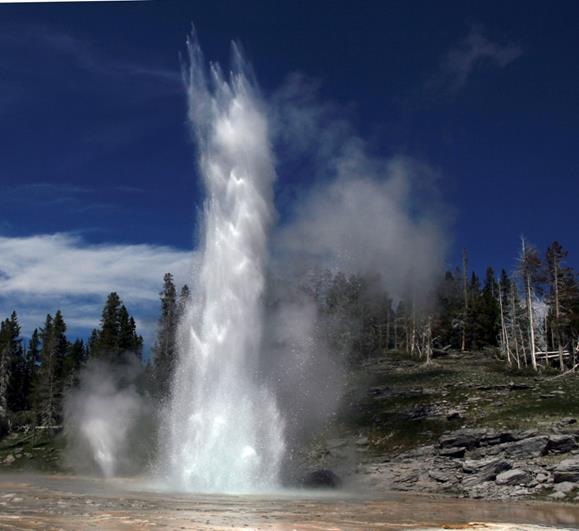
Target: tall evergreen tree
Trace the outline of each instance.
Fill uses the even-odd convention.
[[[49,427],[57,426],[61,419],[62,400],[64,387],[63,375],[64,363],[68,345],[65,333],[67,328],[60,310],[54,316],[48,315],[40,334],[42,345],[40,355],[41,363],[36,394],[38,402],[36,408],[42,423]]]
[[[182,286],[177,303],[177,308],[178,320],[184,315],[187,308],[191,300],[191,293],[190,289],[187,284]]]
[[[159,321],[157,339],[153,349],[155,378],[159,395],[164,397],[168,395],[169,387],[175,366],[177,353],[176,344],[176,337],[179,314],[183,312],[185,302],[183,298],[189,296],[188,290],[185,286],[181,292],[181,298],[177,301],[177,294],[172,275],[168,272],[164,277],[163,291],[160,293],[161,307],[161,313]]]
[[[546,261],[548,273],[548,281],[550,290],[549,297],[550,308],[549,315],[549,325],[551,329],[552,345],[559,353],[560,370],[564,370],[565,365],[563,353],[565,346],[573,348],[573,335],[569,329],[570,319],[573,307],[573,300],[576,296],[576,275],[572,269],[563,265],[568,253],[563,248],[559,242],[555,241],[548,248],[546,254]]]
[[[70,388],[78,384],[78,376],[80,371],[87,359],[87,352],[83,339],[77,339],[73,342],[68,343],[64,366],[64,385],[66,388]]]
[[[119,341],[119,337],[121,301],[119,295],[115,292],[111,292],[108,296],[102,313],[100,330],[98,332],[98,338],[95,350],[99,357],[105,358],[114,356],[118,353]]]
[[[479,317],[481,293],[480,280],[477,274],[473,271],[471,274],[470,281],[467,288],[468,306],[466,316],[466,341],[465,345],[467,350],[471,350],[481,348],[482,330]]]
[[[129,315],[127,308],[123,304],[119,310],[118,319],[118,349],[120,353],[134,353],[140,360],[142,357],[143,339],[137,334],[136,327],[136,323],[133,317]]]
[[[462,285],[461,284],[461,272],[457,276],[450,271],[447,271],[438,289],[438,309],[437,316],[434,326],[434,334],[442,347],[449,346],[456,349],[460,349],[462,336],[464,305]]]
[[[34,395],[35,389],[37,386],[38,372],[41,359],[40,356],[40,351],[41,341],[38,329],[35,329],[31,336],[26,353],[26,383],[25,387],[26,407],[27,409],[31,409],[36,402]]]
[[[485,283],[478,302],[478,321],[480,329],[479,334],[480,346],[497,346],[497,342],[499,331],[500,317],[500,313],[498,297],[498,287],[492,267],[487,267],[485,278]]]
[[[21,390],[24,374],[24,370],[23,355],[20,334],[20,328],[16,312],[13,312],[10,317],[4,320],[0,325],[0,417],[1,429],[6,430],[8,423],[8,412],[22,409]]]
[[[88,348],[90,357],[104,360],[113,363],[123,363],[126,354],[133,354],[140,359],[142,355],[143,339],[137,333],[135,320],[129,314],[127,309],[116,292],[112,292],[108,296],[102,313],[100,330],[93,330],[89,339]]]

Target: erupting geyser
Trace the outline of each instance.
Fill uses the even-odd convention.
[[[180,354],[165,429],[163,468],[171,487],[191,491],[241,492],[271,488],[277,484],[283,449],[283,424],[273,395],[259,379],[259,359],[262,349],[263,298],[265,285],[264,272],[268,254],[268,234],[273,216],[272,188],[276,177],[270,144],[266,114],[238,50],[233,48],[233,70],[226,79],[217,65],[211,65],[208,77],[201,51],[194,37],[188,44],[189,62],[186,78],[188,91],[189,117],[198,149],[199,165],[206,189],[201,270],[194,280],[193,297],[180,331]]]

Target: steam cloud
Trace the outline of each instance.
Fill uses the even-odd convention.
[[[150,426],[146,426],[145,419],[151,415],[150,407],[136,389],[135,380],[140,371],[135,360],[130,360],[128,364],[113,368],[102,362],[96,361],[89,363],[80,375],[80,385],[68,395],[65,404],[65,428],[68,444],[67,458],[70,465],[80,472],[96,472],[108,478],[119,474],[134,473],[148,450],[142,430],[151,435]]]
[[[214,143],[220,136],[199,139],[201,162],[214,172],[223,165],[223,176],[250,154],[250,161],[269,161],[271,145],[276,149],[280,174],[298,168],[301,185],[278,190],[278,196],[295,206],[282,218],[270,243],[272,256],[266,278],[267,311],[258,326],[264,328],[258,368],[274,393],[274,400],[261,400],[264,410],[277,403],[282,414],[289,461],[293,449],[317,431],[334,412],[342,394],[344,380],[340,357],[320,339],[321,317],[313,299],[296,288],[296,279],[313,269],[322,267],[347,273],[379,276],[379,288],[397,300],[411,295],[415,303],[427,306],[442,268],[448,245],[445,233],[449,221],[436,189],[437,173],[426,164],[404,156],[394,156],[388,159],[372,156],[367,146],[356,134],[346,111],[332,104],[320,103],[316,84],[298,75],[292,75],[284,86],[263,103],[269,123],[249,140],[246,133],[252,130],[250,122],[238,124],[243,134],[232,136],[232,126],[218,130],[228,133],[222,146]],[[119,380],[98,367],[82,379],[81,388],[67,403],[67,418],[74,440],[83,443],[105,475],[111,475],[127,464],[127,448],[136,420],[145,410],[132,387],[119,388]],[[189,89],[200,91],[198,99],[190,94],[189,105],[194,124],[203,131],[216,109],[227,108],[238,94],[224,80],[218,68],[213,66],[215,98],[211,99],[206,85],[190,84]],[[181,424],[187,421],[186,406],[201,388],[189,390],[194,379],[184,381],[182,373],[175,381],[183,406],[172,421],[179,439],[196,440],[197,432],[193,427],[189,433]],[[202,64],[200,49],[192,48],[193,66]],[[233,140],[250,144],[248,154],[237,148]],[[235,386],[229,386],[224,403],[229,404]],[[208,268],[204,278],[212,278],[213,270]],[[210,455],[216,466],[222,466],[215,455]],[[196,418],[211,411],[210,407],[199,412]],[[179,456],[182,449],[175,447],[173,454]],[[237,56],[238,73],[243,61]],[[189,317],[199,314],[191,307]],[[184,465],[179,461],[174,465],[177,469]],[[216,304],[203,298],[203,304]]]
[[[447,248],[442,226],[436,218],[436,211],[430,212],[428,206],[416,214],[417,198],[414,186],[420,178],[430,178],[430,169],[405,158],[397,158],[378,163],[367,159],[362,152],[346,156],[338,162],[336,177],[328,183],[311,191],[297,209],[292,223],[281,230],[280,243],[284,254],[354,274],[379,274],[385,290],[398,300],[412,291],[425,295],[430,294],[443,263]]]
[[[273,97],[273,114],[280,147],[309,171],[309,184],[293,194],[294,208],[288,221],[279,228],[275,241],[276,255],[279,259],[277,267],[310,264],[357,274],[379,274],[384,288],[392,297],[400,299],[408,295],[426,301],[442,269],[448,248],[447,229],[449,219],[448,210],[441,201],[436,186],[439,175],[429,165],[406,156],[396,155],[388,159],[372,156],[366,143],[358,137],[348,118],[348,112],[331,104],[319,102],[316,84],[294,73]]]
[[[295,287],[306,276],[325,267],[333,272],[377,277],[376,295],[386,292],[395,302],[410,296],[416,305],[428,308],[432,303],[432,295],[442,270],[448,246],[446,234],[449,217],[436,188],[438,173],[426,164],[404,156],[394,156],[388,159],[372,156],[367,146],[355,133],[347,112],[332,104],[319,102],[316,84],[299,75],[292,75],[270,101],[277,151],[288,158],[281,162],[306,172],[306,185],[280,191],[280,197],[290,197],[294,206],[285,220],[279,224],[273,239],[273,259],[268,287],[271,301],[265,327],[268,342],[263,360],[267,371],[274,380],[280,406],[285,420],[289,454],[320,429],[336,410],[344,389],[344,357],[351,346],[346,341],[342,346],[343,352],[337,352],[324,342],[321,329],[355,328],[359,323],[350,322],[328,322],[328,315],[321,315],[315,301]]]

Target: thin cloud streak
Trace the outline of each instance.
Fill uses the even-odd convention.
[[[432,84],[446,87],[452,92],[457,92],[464,87],[477,67],[485,62],[499,68],[504,68],[523,55],[523,48],[518,44],[509,42],[502,44],[493,41],[486,36],[480,27],[474,26],[470,30],[467,36],[447,52],[441,64],[440,72]]]
[[[173,86],[180,91],[182,90],[182,76],[178,69],[174,70],[157,66],[128,61],[121,61],[104,56],[92,43],[73,34],[61,31],[50,27],[28,25],[23,28],[9,28],[4,30],[0,36],[0,40],[15,46],[33,46],[47,49],[72,59],[76,67],[93,74],[110,76],[127,75],[154,79]]]
[[[32,206],[36,208],[49,208],[56,207],[63,209],[72,214],[76,214],[100,210],[115,210],[122,211],[123,207],[121,203],[104,202],[100,200],[95,200],[95,195],[102,194],[103,189],[99,190],[93,187],[83,186],[66,183],[55,183],[37,182],[18,185],[1,187],[0,192],[0,204],[20,205],[28,207]],[[113,192],[119,192],[125,195],[142,194],[145,190],[139,187],[119,185],[107,189]]]

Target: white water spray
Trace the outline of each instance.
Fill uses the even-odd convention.
[[[274,397],[258,378],[262,338],[264,279],[269,228],[273,219],[272,186],[276,177],[270,145],[267,119],[254,86],[238,50],[234,47],[234,66],[229,78],[225,78],[217,65],[211,65],[208,80],[201,51],[194,38],[188,45],[190,61],[187,78],[189,115],[199,152],[199,165],[206,189],[203,253],[200,274],[194,280],[192,303],[181,326],[180,355],[167,418],[164,469],[170,486],[181,490],[235,492],[267,489],[276,486],[283,450],[283,425]]]

